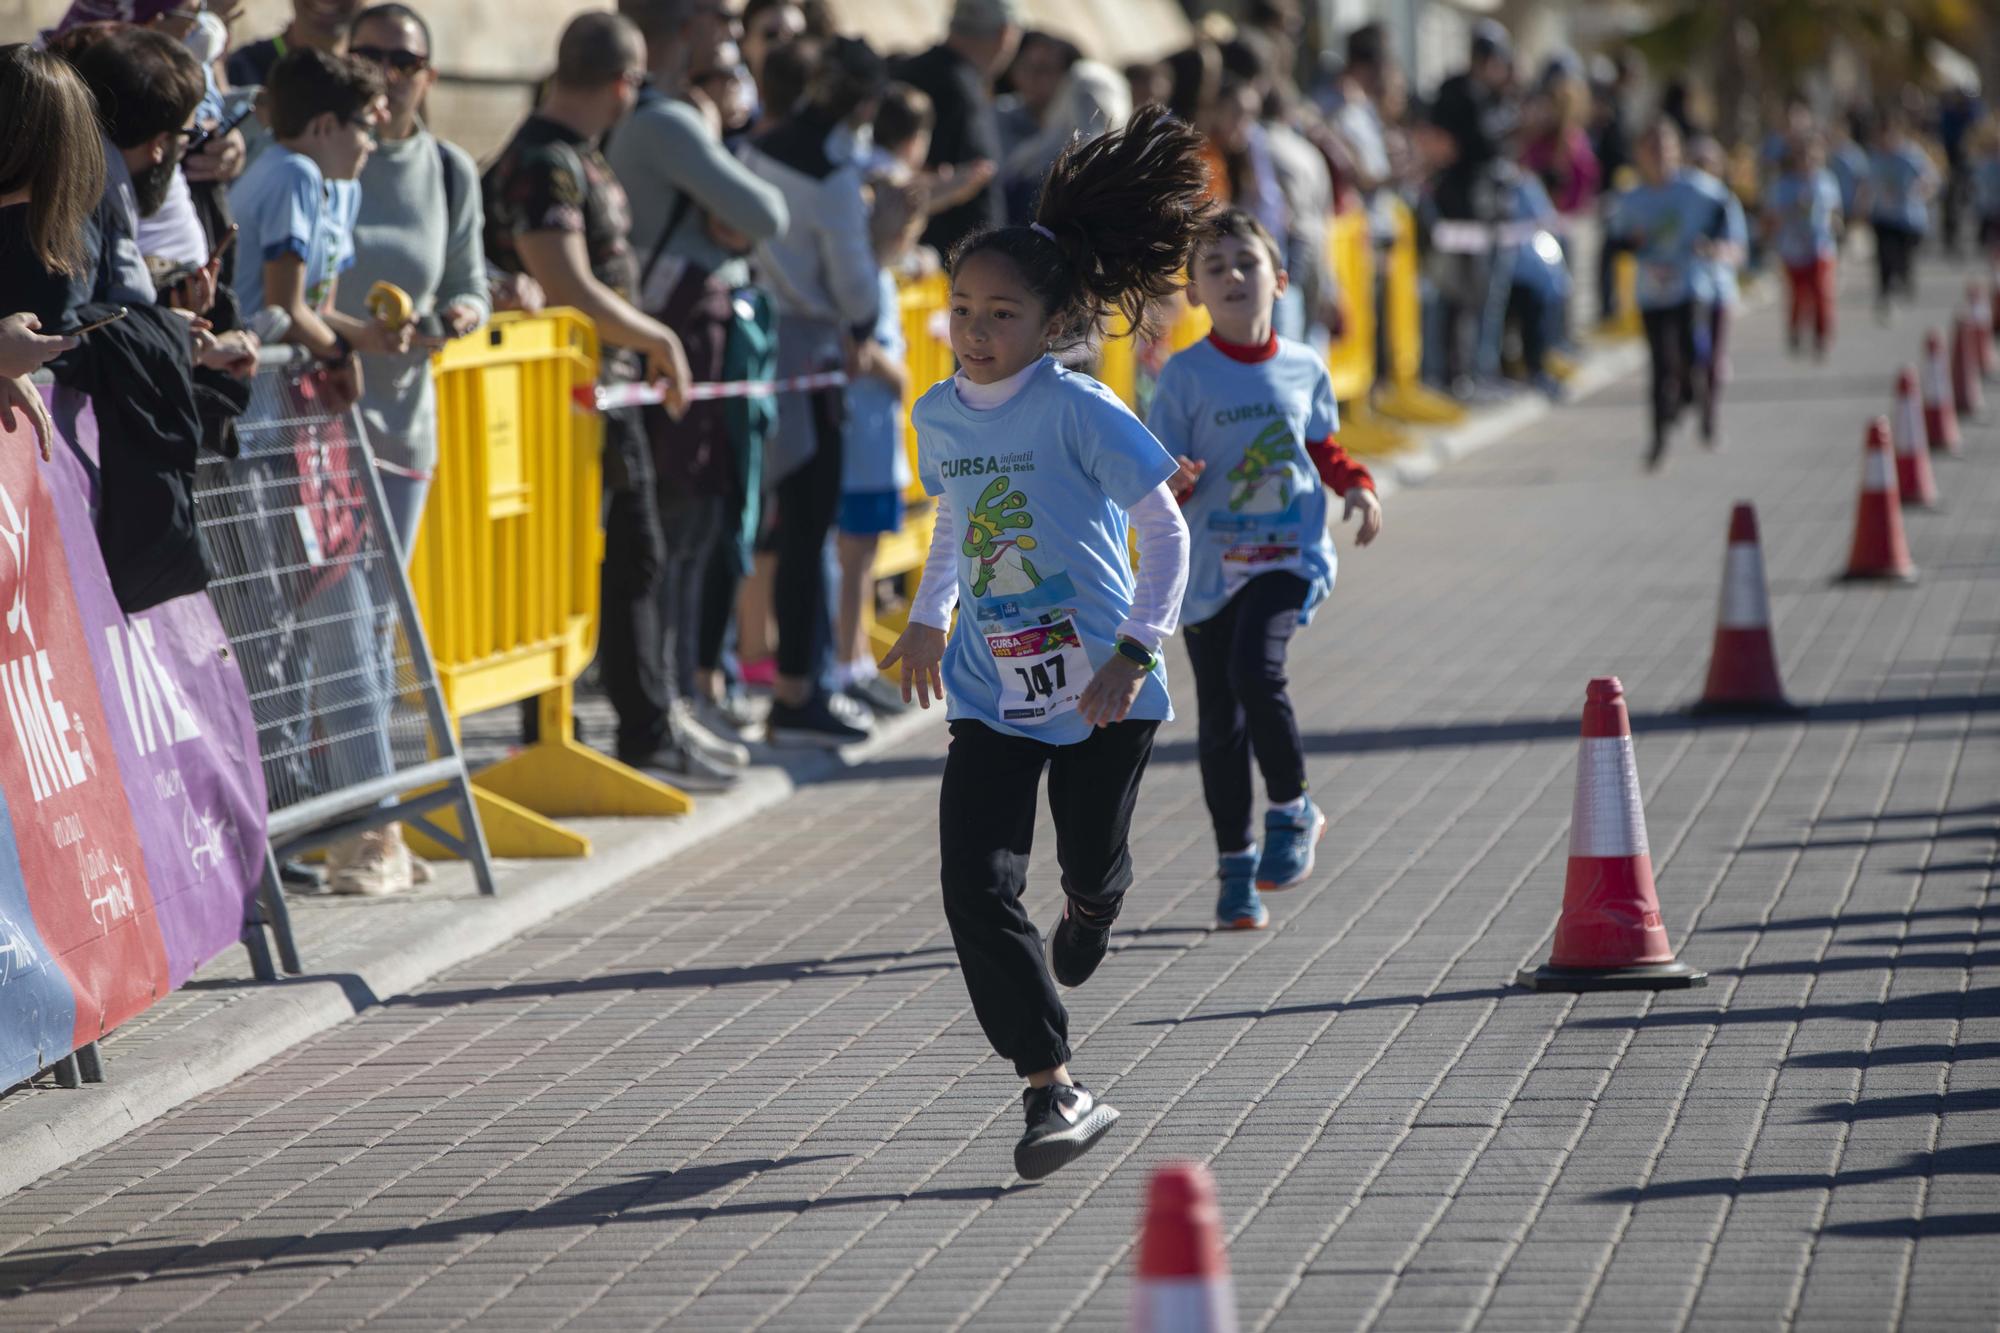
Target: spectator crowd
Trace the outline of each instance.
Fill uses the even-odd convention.
[[[393,535],[407,560],[439,454],[430,354],[502,311],[571,307],[596,325],[604,384],[657,382],[662,403],[605,413],[600,686],[617,714],[616,756],[695,790],[728,787],[751,759],[746,741],[843,746],[907,704],[880,678],[866,631],[877,545],[904,523],[906,405],[913,399],[898,293],[982,227],[1033,220],[1037,188],[1061,149],[1159,103],[1203,135],[1212,194],[1269,231],[1287,274],[1274,315],[1278,334],[1325,349],[1382,290],[1343,291],[1327,255],[1333,218],[1356,212],[1381,259],[1410,217],[1422,252],[1423,378],[1466,404],[1535,391],[1559,400],[1579,343],[1577,283],[1604,320],[1635,299],[1654,361],[1650,463],[1659,465],[1685,406],[1713,445],[1739,268],[1773,267],[1789,286],[1794,347],[1823,351],[1832,335],[1831,267],[1851,229],[1871,230],[1883,318],[1913,285],[1912,253],[1930,231],[2000,249],[2000,125],[1967,90],[1849,109],[1787,103],[1763,140],[1726,153],[1696,88],[1671,81],[1642,109],[1643,70],[1627,55],[1558,53],[1530,70],[1498,23],[1475,24],[1464,68],[1419,99],[1380,24],[1363,24],[1313,56],[1296,0],[1250,0],[1241,22],[1204,21],[1194,43],[1159,60],[1112,69],[1058,34],[1025,30],[1017,0],[955,0],[942,41],[895,57],[836,30],[816,0],[626,0],[569,22],[533,110],[483,168],[424,122],[441,59],[419,4],[300,0],[282,33],[236,45],[231,0],[79,0],[40,41],[0,49],[0,310],[0,417],[50,424],[26,376],[46,364],[61,383],[93,392],[107,421],[100,537],[120,601],[135,610],[204,586],[206,574],[186,495],[199,450],[225,452],[263,345],[303,349],[331,406],[357,406],[375,454]],[[344,892],[391,893],[422,873],[391,826],[335,850],[331,881]],[[690,399],[690,384],[834,371],[846,384],[761,398]],[[1638,261],[1629,298],[1615,278],[1624,253]]]

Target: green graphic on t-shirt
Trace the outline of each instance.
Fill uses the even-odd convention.
[[[1040,586],[1043,580],[1025,553],[1036,549],[1038,543],[1032,535],[1010,536],[1010,532],[1034,527],[1034,517],[1026,510],[1027,496],[1011,487],[1011,479],[1003,475],[990,482],[969,514],[962,549],[965,556],[980,562],[970,588],[974,598],[986,597],[998,578],[1003,582],[1003,592],[1027,591]],[[1018,580],[1004,577],[1011,571],[1020,575]]]
[[[1290,505],[1293,485],[1292,470],[1293,439],[1290,424],[1280,419],[1269,424],[1246,449],[1242,459],[1227,475],[1233,486],[1227,508],[1232,512],[1241,512],[1265,487],[1267,482],[1274,482],[1278,490],[1274,501],[1254,512],[1281,512]]]

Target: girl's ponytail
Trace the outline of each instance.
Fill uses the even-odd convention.
[[[1045,176],[1033,225],[978,232],[960,245],[950,259],[953,270],[974,253],[994,249],[1014,261],[1055,322],[1058,347],[1088,342],[1114,308],[1123,312],[1134,331],[1144,325],[1150,304],[1177,291],[1193,247],[1214,215],[1200,135],[1162,107],[1142,107],[1125,127],[1065,147]]]

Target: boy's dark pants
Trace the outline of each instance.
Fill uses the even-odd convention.
[[[1057,746],[1003,733],[974,720],[954,720],[940,799],[941,871],[945,912],[976,1015],[993,1048],[1023,1076],[1065,1064],[1070,1056],[1066,1012],[1044,959],[1040,936],[1021,905],[1032,844],[1041,774],[1046,767],[1062,885],[1079,914],[1102,923],[1116,917],[1133,878],[1128,836],[1141,777],[1150,758],[1157,721],[1130,720],[1095,729],[1085,741]]]
[[[1651,392],[1654,441],[1661,441],[1683,407],[1708,390],[1702,368],[1702,346],[1707,343],[1706,307],[1691,301],[1641,312],[1651,358]]]
[[[1219,850],[1235,851],[1254,845],[1251,761],[1253,752],[1272,803],[1294,801],[1307,790],[1303,747],[1291,701],[1287,697],[1286,652],[1311,589],[1307,581],[1294,573],[1279,571],[1253,577],[1216,616],[1185,628],[1184,637],[1195,674],[1198,711],[1198,753],[1205,798],[1211,814]]]

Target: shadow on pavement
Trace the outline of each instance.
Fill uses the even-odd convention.
[[[1825,931],[1844,926],[1889,925],[1925,920],[1980,918],[1985,910],[1979,907],[1962,907],[1921,909],[1901,912],[1860,912],[1837,915],[1825,915],[1779,920],[1766,923],[1752,923],[1704,928],[1704,933],[1761,933],[1787,931]]]
[[[1822,1234],[1858,1238],[1918,1240],[2000,1235],[2000,1212],[1930,1215],[1922,1219],[1894,1218],[1872,1221],[1831,1224],[1823,1228]],[[1990,1153],[2000,1153],[2000,1146],[1989,1146],[1981,1150]]]
[[[1636,1030],[1697,1026],[1719,1026],[1749,1023],[1779,1023],[1794,1025],[1808,1021],[1832,1019],[1865,1022],[1884,1022],[1912,1019],[2000,1017],[2000,986],[1986,986],[1963,991],[1951,990],[1865,1001],[1756,1006],[1718,1010],[1711,1008],[1659,1009],[1643,1014],[1627,1014],[1568,1019],[1566,1027],[1577,1029]]]
[[[1841,972],[1934,969],[1968,969],[2000,962],[2000,951],[1987,950],[1955,953],[1918,951],[1887,955],[1785,960],[1710,969],[1712,974],[1748,977],[1782,975],[1816,975]]]
[[[1512,987],[1497,985],[1483,988],[1418,995],[1401,995],[1229,1011],[1136,1021],[1133,1026],[1165,1026],[1207,1021],[1252,1020],[1302,1014],[1336,1013],[1384,1008],[1421,1006],[1425,1004],[1485,999],[1499,999],[1518,992]]]
[[[532,1230],[699,1220],[715,1217],[799,1213],[834,1207],[863,1207],[919,1201],[989,1201],[1026,1188],[1025,1184],[838,1195],[703,1205],[687,1202],[743,1179],[772,1171],[845,1158],[852,1154],[820,1154],[738,1160],[646,1174],[558,1198],[538,1207],[501,1209],[401,1228],[376,1226],[288,1235],[261,1234],[192,1245],[183,1241],[147,1246],[76,1245],[17,1250],[0,1263],[0,1296],[22,1295],[30,1291],[95,1288],[143,1278],[149,1281],[208,1278],[257,1270],[313,1267],[345,1270],[373,1255],[391,1256],[398,1248]],[[63,1271],[80,1263],[87,1271],[68,1278]]]
[[[1958,1113],[2000,1111],[2000,1088],[1980,1088],[1937,1093],[1908,1094],[1875,1098],[1852,1102],[1828,1102],[1815,1108],[1811,1117],[1814,1122],[1835,1123],[1916,1117],[1935,1117]],[[2000,1174],[2000,1149],[1989,1147],[1983,1150],[1996,1158],[1989,1170]]]
[[[1857,1069],[1896,1065],[1951,1063],[1982,1059],[2000,1059],[2000,1042],[1976,1042],[1951,1045],[1936,1043],[1877,1048],[1873,1050],[1847,1050],[1815,1052],[1788,1057],[1784,1064],[1791,1067]]]
[[[1608,1190],[1592,1196],[1594,1202],[1637,1204],[1678,1199],[1767,1195],[1806,1191],[1827,1191],[1906,1179],[1926,1179],[1941,1175],[2000,1175],[2000,1144],[1980,1144],[1931,1152],[1912,1153],[1896,1166],[1826,1172],[1707,1177],[1675,1181],[1658,1181],[1642,1186]],[[2000,1214],[1975,1215],[1988,1219],[1988,1225],[2000,1225]],[[1899,1221],[1906,1228],[1916,1228],[1920,1223],[1908,1218]],[[1839,1233],[1838,1225],[1826,1230]]]

